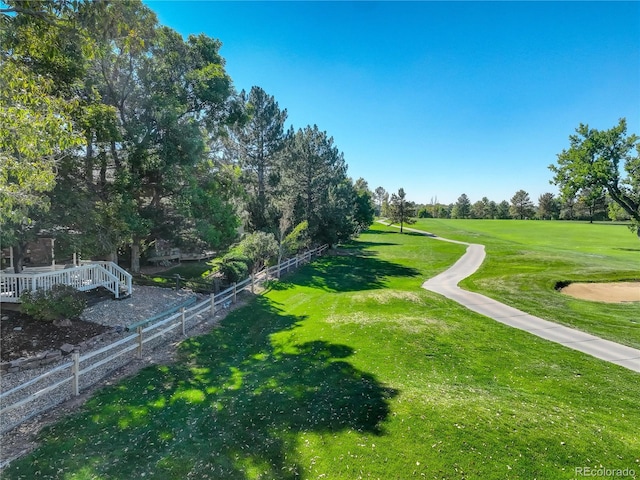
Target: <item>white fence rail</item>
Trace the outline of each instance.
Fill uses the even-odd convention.
[[[0,394],[0,434],[7,432],[29,419],[80,393],[80,391],[96,383],[111,372],[127,363],[134,358],[129,352],[135,352],[136,358],[142,358],[145,345],[151,348],[165,342],[170,335],[186,335],[187,329],[199,323],[201,315],[214,315],[219,308],[225,308],[236,302],[238,293],[248,291],[254,292],[255,286],[310,261],[314,257],[321,255],[328,249],[328,245],[323,245],[260,272],[199,303],[189,308],[183,308],[178,312],[145,327],[139,325],[136,332],[128,335],[100,349],[82,354],[72,352],[72,361],[68,361],[12,389]],[[86,374],[101,369],[89,378]],[[71,388],[60,388],[69,383]]]
[[[20,297],[25,292],[40,289],[49,290],[53,285],[60,284],[69,285],[81,291],[85,291],[100,287],[104,287],[113,293],[117,299],[121,294],[130,295],[132,290],[132,276],[113,262],[98,262],[88,261],[79,266],[75,267],[35,273],[10,274],[6,273],[0,273],[0,301],[11,303],[20,303]]]

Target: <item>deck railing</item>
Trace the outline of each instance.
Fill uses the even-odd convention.
[[[120,294],[131,295],[132,291],[132,275],[115,263],[107,261],[82,261],[81,265],[90,264],[94,264],[102,266],[106,270],[117,278],[119,282],[119,294],[115,294],[118,299]]]
[[[50,290],[53,285],[60,284],[69,285],[80,291],[85,291],[100,287],[103,287],[112,292],[117,299],[123,294],[128,295],[132,292],[131,275],[112,262],[85,262],[80,266],[59,270],[45,271],[37,270],[18,274],[0,273],[0,301],[10,303],[20,303],[20,296],[27,291],[34,291],[38,289]]]

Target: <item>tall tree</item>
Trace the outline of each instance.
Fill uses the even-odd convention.
[[[467,195],[464,192],[457,200],[456,204],[454,204],[451,214],[451,218],[460,218],[462,219],[469,218],[471,213],[471,203]]]
[[[604,189],[600,186],[597,186],[592,188],[583,188],[580,193],[578,199],[578,206],[582,207],[583,211],[589,219],[590,223],[593,223],[594,217],[597,213],[602,213],[606,210],[605,195]]]
[[[627,121],[623,118],[610,130],[599,130],[590,128],[585,124],[580,124],[576,130],[576,134],[569,137],[570,147],[557,155],[557,164],[548,166],[554,174],[552,182],[559,186],[563,197],[575,195],[587,188],[605,188],[611,198],[627,212],[633,221],[631,227],[640,237],[640,140],[635,134],[627,135]]]
[[[495,201],[489,201],[487,207],[487,218],[493,219],[497,218],[497,205]]]
[[[539,196],[538,202],[537,217],[542,220],[558,219],[560,211],[559,204],[553,193],[547,192]]]
[[[346,179],[346,166],[343,155],[334,144],[334,140],[315,125],[300,129],[292,136],[286,153],[287,157],[283,171],[285,185],[286,197],[290,204],[294,205],[294,225],[307,220],[310,238],[316,241],[327,241],[334,243],[335,239],[325,237],[321,225],[326,222],[325,215],[330,214],[330,210],[322,208],[328,201],[330,189],[339,185]]]
[[[375,189],[375,190],[373,194],[374,202],[375,200],[376,210],[375,214],[378,216],[382,215],[382,208],[385,197],[387,193],[385,189],[381,186],[380,186]]]
[[[383,217],[388,217],[389,215],[390,203],[390,197],[388,192],[385,192],[382,198],[381,211],[380,215]]]
[[[359,229],[360,225],[357,224],[356,217],[358,206],[358,195],[352,184],[350,179],[345,178],[336,184],[330,185],[325,199],[320,207],[319,226],[317,239],[323,242],[334,244],[347,240],[355,234],[359,233]]]
[[[278,213],[273,198],[275,192],[280,185],[278,160],[280,154],[285,146],[287,137],[292,132],[285,132],[284,126],[287,116],[286,109],[280,110],[278,103],[260,87],[253,86],[248,96],[244,91],[239,95],[244,114],[242,119],[229,128],[231,140],[230,147],[236,151],[242,168],[245,173],[245,182],[248,192],[248,211],[249,225],[252,230],[276,230]]]
[[[406,194],[403,188],[399,188],[397,195],[392,193],[390,203],[390,215],[389,219],[392,223],[396,223],[400,225],[400,232],[403,233],[403,228],[404,224],[412,224],[416,222],[415,217],[416,213],[414,203],[406,199]]]
[[[559,197],[560,207],[560,218],[566,220],[573,220],[575,217],[576,202],[577,202],[575,195],[566,194]]]
[[[510,207],[509,203],[505,200],[503,200],[497,205],[496,212],[496,218],[499,219],[509,219],[510,217]]]
[[[474,203],[471,209],[471,217],[481,219],[491,218],[490,211],[489,212],[490,203],[489,199],[485,196],[479,201]]]
[[[4,4],[8,8],[0,8],[0,43],[3,47],[0,51],[0,147],[0,243],[14,247],[16,273],[21,271],[23,254],[26,245],[39,231],[38,221],[47,216],[51,204],[50,195],[56,184],[56,173],[62,160],[73,153],[73,149],[81,143],[81,133],[74,119],[74,112],[79,106],[78,98],[73,94],[73,87],[83,73],[84,62],[81,54],[84,43],[74,23],[74,9],[66,2],[45,1],[39,2],[22,2],[7,0]]]
[[[430,213],[433,218],[437,218],[439,217],[440,209],[438,204],[438,200],[436,195],[435,197],[431,197],[429,207],[430,205]]]
[[[105,103],[116,110],[118,137],[110,139],[109,148],[103,151],[103,162],[113,171],[112,184],[106,191],[109,203],[117,202],[124,222],[121,237],[131,244],[131,269],[138,271],[141,248],[150,238],[177,239],[181,229],[176,227],[184,218],[186,200],[199,198],[200,205],[214,206],[215,202],[203,201],[202,185],[193,180],[207,154],[202,129],[216,131],[229,119],[229,100],[232,92],[231,81],[224,69],[224,61],[219,54],[220,42],[203,35],[191,36],[185,41],[175,31],[158,25],[155,15],[139,1],[109,3],[102,18],[87,25],[99,46],[89,77]],[[230,224],[226,219],[209,227],[229,230]],[[202,227],[194,231],[213,231]],[[222,219],[224,215],[208,217]]]
[[[355,234],[365,230],[373,223],[375,212],[375,210],[372,192],[369,190],[367,182],[363,178],[359,178],[353,185],[354,193],[354,207],[352,211],[352,215],[355,229]]]
[[[531,218],[534,214],[535,211],[534,206],[530,199],[529,194],[523,190],[518,190],[511,199],[511,203],[510,212],[512,217],[519,219]]]

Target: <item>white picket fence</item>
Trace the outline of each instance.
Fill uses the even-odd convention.
[[[328,245],[323,245],[268,268],[225,290],[189,308],[183,308],[178,312],[147,326],[138,326],[136,331],[100,349],[82,354],[72,352],[71,359],[18,386],[0,394],[0,434],[7,432],[29,419],[80,393],[116,369],[124,365],[134,358],[142,358],[145,345],[149,348],[164,343],[173,335],[179,334],[186,336],[187,330],[199,323],[201,315],[214,315],[219,308],[225,308],[235,302],[239,293],[247,290],[253,292],[256,285],[261,284],[270,279],[279,278],[283,272],[287,272],[322,254],[328,249]],[[86,374],[98,370],[89,378]]]

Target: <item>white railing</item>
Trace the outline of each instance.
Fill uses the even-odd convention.
[[[20,302],[19,298],[21,292],[29,291],[32,290],[33,279],[33,275],[25,274],[4,274],[0,274],[0,302],[16,303]]]
[[[186,336],[187,326],[195,326],[193,319],[203,315],[214,315],[219,308],[227,308],[236,301],[238,293],[245,291],[254,292],[255,286],[263,283],[271,278],[279,277],[282,273],[308,262],[314,257],[322,254],[328,249],[328,245],[323,245],[261,271],[215,295],[211,294],[209,298],[189,308],[182,307],[180,311],[144,327],[143,322],[139,323],[135,332],[97,350],[83,354],[73,352],[72,359],[14,388],[0,394],[0,434],[7,432],[29,419],[80,393],[81,389],[86,389],[135,357],[141,359],[144,345],[155,340],[155,345],[163,343],[171,333]],[[86,374],[99,368],[103,369],[88,378]],[[72,387],[61,390],[62,386],[70,383]]]
[[[125,293],[125,295],[131,295],[132,291],[132,275],[122,268],[113,262],[105,261],[82,261],[81,264],[96,264],[102,266],[106,270],[117,278],[119,282],[119,286],[121,291],[118,293]],[[119,298],[119,294],[116,292],[116,298]]]
[[[42,271],[35,273],[27,271],[21,274],[14,274],[0,273],[0,301],[11,303],[20,303],[20,297],[22,293],[39,289],[50,290],[53,285],[60,284],[69,285],[80,291],[87,291],[102,286],[112,292],[117,299],[123,293],[130,295],[132,290],[131,275],[112,262],[83,262],[82,266],[51,271]]]

